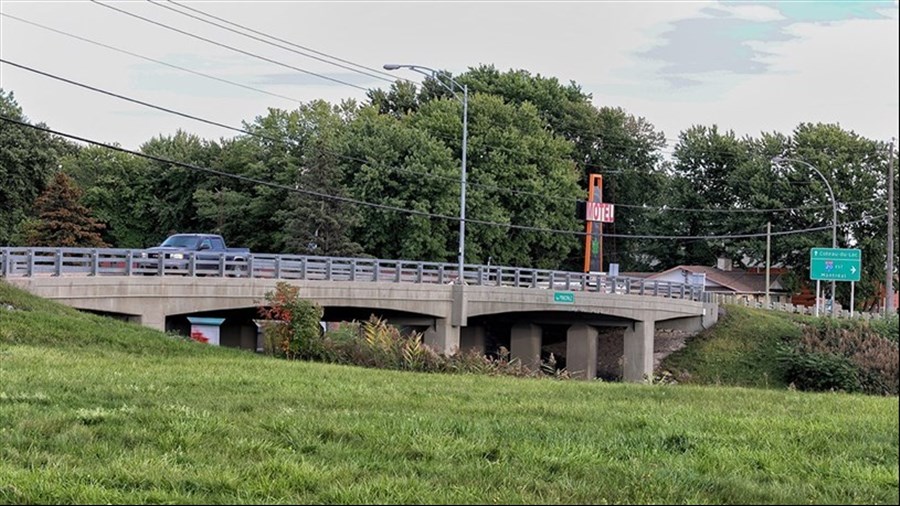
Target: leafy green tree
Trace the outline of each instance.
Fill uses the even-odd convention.
[[[73,145],[34,129],[0,120],[0,245],[12,244],[17,241],[17,231],[22,230],[23,220],[33,216],[33,205],[38,196],[43,192],[49,179],[57,169],[60,156],[73,152],[78,149]],[[28,123],[12,92],[6,92],[0,87],[0,116]]]
[[[478,81],[471,72],[457,79],[469,85],[468,116],[466,260],[473,262],[559,268],[578,256],[580,224],[575,220],[575,202],[583,193],[578,187],[579,173],[572,159],[572,144],[548,129],[542,110],[527,100],[512,100],[489,92],[488,79]],[[371,195],[406,195],[394,201],[396,205],[454,217],[459,215],[459,170],[462,145],[462,107],[458,98],[434,79],[427,78],[418,92],[407,85],[395,85],[391,91],[371,96],[381,118],[366,113],[360,116],[369,129],[376,125],[395,130],[410,129],[426,134],[425,140],[411,143],[394,135],[394,142],[402,144],[376,158],[374,146],[356,154],[375,158],[380,162],[366,168],[364,185],[358,177],[351,185],[356,196],[377,177],[381,182]],[[441,223],[422,217],[411,217],[411,237],[403,237],[404,255],[426,254],[428,259],[450,261],[457,259],[458,222],[445,219]],[[377,235],[363,244],[377,251],[393,247],[395,240],[376,245]],[[378,138],[372,132],[363,130],[359,138]],[[401,167],[405,174],[380,167]],[[382,228],[397,230],[396,216],[393,223]],[[408,104],[411,96],[417,97],[417,105]],[[408,170],[430,174],[424,178]],[[415,156],[426,149],[434,154]],[[530,83],[530,76],[520,75],[524,82]],[[533,229],[554,229],[562,232],[547,232]]]
[[[622,108],[602,107],[598,110],[599,124],[596,141],[585,155],[591,165],[585,164],[585,175],[592,172],[601,172],[604,177],[604,201],[611,202],[616,205],[615,223],[604,225],[604,232],[615,235],[658,235],[666,229],[658,225],[659,220],[654,214],[659,207],[665,204],[666,187],[669,179],[665,172],[661,150],[665,145],[665,136],[643,118],[630,115]],[[620,263],[620,270],[652,270],[660,257],[666,256],[671,249],[671,241],[621,238],[613,236],[604,240],[605,258],[608,262]]]
[[[715,127],[694,127],[682,133],[675,151],[674,177],[667,192],[671,205],[700,209],[727,209],[731,212],[715,213],[701,211],[677,213],[659,223],[677,235],[735,235],[765,232],[767,222],[772,222],[774,231],[821,229],[817,231],[775,236],[772,242],[772,264],[790,267],[789,288],[797,290],[809,277],[809,250],[813,247],[830,247],[832,242],[832,200],[825,183],[805,162],[818,169],[834,190],[838,223],[837,246],[861,248],[864,257],[861,283],[857,284],[858,301],[873,294],[884,276],[883,268],[886,248],[883,217],[886,188],[887,146],[831,124],[800,124],[789,137],[778,133],[765,133],[758,139],[738,139],[730,132],[723,134]],[[703,240],[689,241],[663,262],[666,267],[684,262],[711,266],[715,257],[724,255],[747,266],[765,266],[765,237],[751,239]],[[837,283],[838,299],[849,305],[849,283]],[[802,162],[789,161],[776,165],[771,160],[777,155]],[[753,212],[754,209],[774,209],[767,213]]]
[[[344,185],[344,168],[340,154],[348,121],[356,114],[356,104],[348,103],[333,107],[322,100],[303,105],[291,113],[290,121],[297,124],[298,128],[290,129],[296,132],[290,140],[295,144],[296,162],[295,185],[297,189],[311,191],[336,197],[349,197]],[[352,228],[360,223],[361,210],[355,205],[333,198],[324,198],[306,193],[294,192],[288,197],[286,209],[276,215],[284,222],[284,230],[288,233],[285,242],[288,251],[297,253],[336,256],[360,256],[363,252],[362,246],[352,238]]]
[[[130,154],[113,151],[102,147],[89,146],[82,149],[75,155],[65,157],[62,162],[63,171],[74,179],[77,185],[85,190],[81,202],[92,210],[97,219],[107,225],[103,232],[104,241],[120,248],[140,248],[154,245],[159,237],[157,217],[154,211],[158,206],[158,197],[154,194],[153,183],[155,168],[150,165],[147,160]]]
[[[469,96],[468,182],[472,183],[467,190],[467,219],[474,220],[467,225],[466,258],[473,262],[559,268],[579,245],[578,237],[571,233],[581,230],[575,218],[575,203],[580,192],[577,184],[578,174],[570,159],[571,145],[561,138],[545,130],[537,109],[531,104],[511,104],[496,96],[477,94]],[[455,155],[461,152],[461,119],[457,100],[437,100],[423,105],[418,114],[410,117],[411,125],[440,139],[456,139],[445,143]],[[539,229],[560,230],[564,233],[546,232],[478,223],[476,220]]]
[[[670,186],[669,199],[672,207],[702,210],[696,212],[671,211],[671,216],[665,222],[671,235],[695,236],[726,235],[735,230],[733,221],[734,215],[727,213],[711,213],[703,210],[718,210],[739,207],[735,202],[745,198],[748,188],[744,174],[739,170],[749,159],[747,143],[734,135],[731,131],[720,133],[717,127],[695,126],[680,134],[674,153],[673,174],[676,178]],[[691,240],[682,243],[668,259],[663,259],[663,267],[681,264],[714,265],[717,257],[724,256],[732,257],[735,253],[729,250],[727,241]]]
[[[459,184],[455,182],[459,170],[451,151],[439,141],[409,125],[409,117],[398,118],[380,114],[374,107],[360,109],[358,116],[348,126],[342,160],[348,191],[354,198],[385,206],[411,210],[422,213],[452,216],[458,215]],[[453,232],[458,222],[430,217],[424,214],[410,214],[372,207],[358,207],[363,217],[354,229],[353,238],[362,245],[366,253],[379,257],[449,261],[455,257],[457,235]]]
[[[529,106],[535,109],[542,127],[570,144],[570,148],[552,163],[571,163],[575,168],[580,188],[573,194],[544,193],[546,199],[565,201],[585,198],[588,178],[591,173],[603,173],[605,182],[604,201],[639,206],[657,198],[657,191],[664,185],[664,176],[660,169],[662,158],[660,151],[665,141],[663,134],[642,118],[635,118],[619,108],[598,108],[593,105],[591,95],[583,93],[576,83],[562,84],[557,79],[533,75],[523,70],[501,72],[492,66],[479,66],[455,78],[468,86],[470,95],[494,95],[513,107]],[[398,116],[419,110],[423,104],[435,100],[450,99],[454,96],[434,79],[426,78],[418,94],[407,84],[395,86],[390,91],[369,94],[381,113]],[[609,258],[622,263],[627,269],[639,265],[646,255],[637,241],[624,241],[612,238],[605,243]],[[619,210],[616,224],[606,226],[605,231],[620,234],[644,233],[646,221],[640,211],[629,212],[624,207]],[[569,254],[555,268],[581,269],[584,247],[569,248]],[[434,135],[449,145],[456,145],[461,134],[457,131],[442,131]],[[501,145],[487,147],[503,152],[512,159],[517,157],[510,146]],[[571,209],[567,214],[574,215],[574,202],[570,202]],[[576,228],[583,231],[584,225],[580,222]],[[442,72],[440,78],[453,77]],[[526,261],[532,265],[538,257]]]
[[[204,172],[171,164],[159,162],[150,162],[151,170],[147,172],[150,197],[146,211],[151,220],[153,233],[148,242],[157,244],[168,235],[173,232],[207,231],[211,223],[202,220],[197,210],[197,202],[194,196],[198,189],[207,188],[215,188],[216,184],[221,184],[221,179]],[[141,146],[141,152],[150,155],[203,167],[216,168],[221,150],[219,143],[202,139],[195,135],[178,130],[175,135],[155,137]]]
[[[275,216],[284,209],[289,193],[286,189],[230,178],[211,176],[204,185],[198,186],[193,195],[199,219],[205,228],[220,233],[227,238],[228,243],[248,247],[253,251],[279,253],[285,252],[286,233],[283,222]],[[287,148],[280,144],[270,147],[264,142],[252,137],[245,136],[223,141],[221,154],[217,161],[216,168],[225,172],[286,187],[294,183],[292,178],[293,156],[287,153]]]
[[[32,223],[28,232],[27,241],[29,246],[60,247],[107,247],[99,234],[105,226],[91,217],[91,211],[79,202],[82,193],[71,178],[59,171],[52,181],[37,200],[35,206],[38,211],[38,218]]]
[[[216,184],[198,189],[194,195],[200,217],[207,224],[228,237],[231,242],[245,245],[256,251],[281,253],[353,256],[362,254],[362,247],[351,238],[351,228],[358,218],[359,209],[334,198],[315,196],[308,191],[335,197],[347,197],[343,183],[343,167],[340,162],[340,148],[347,122],[355,115],[355,106],[351,101],[334,107],[323,101],[315,101],[291,111],[271,109],[246,127],[254,134],[223,142],[221,153],[217,161],[219,168],[230,173],[275,184],[268,185],[222,178],[210,178]]]

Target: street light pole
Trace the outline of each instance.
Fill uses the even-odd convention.
[[[424,66],[400,64],[384,64],[383,69],[390,71],[405,68],[432,78],[451,93],[454,97],[462,103],[463,109],[463,128],[461,162],[460,216],[459,223],[458,264],[458,276],[457,283],[464,284],[465,223],[466,215],[466,188],[467,168],[466,164],[467,152],[467,124],[468,94],[467,85],[459,83],[450,76],[440,76],[438,71]],[[439,77],[443,77],[462,92],[462,97],[449,85]]]
[[[785,162],[795,162],[805,165],[814,171],[824,182],[829,193],[833,208],[832,231],[832,248],[837,248],[837,205],[831,185],[825,177],[816,167],[809,163],[802,160],[779,156],[775,156],[772,160],[773,163],[778,164]],[[835,294],[836,283],[833,279],[831,292],[832,298],[832,316],[836,314]]]
[[[894,252],[894,216],[893,167],[894,140],[892,140],[890,147],[887,185],[888,193],[888,208],[887,217],[888,221],[887,234],[887,256],[885,294],[885,316],[891,315],[894,310],[893,306],[894,296],[893,280]]]

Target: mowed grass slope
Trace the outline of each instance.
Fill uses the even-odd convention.
[[[659,368],[673,372],[680,383],[736,385],[767,388],[783,388],[789,386],[783,382],[779,369],[777,349],[780,343],[798,341],[802,333],[801,327],[796,323],[804,317],[771,311],[760,310],[734,305],[727,305],[725,314],[714,327],[688,339],[686,346],[665,358]]]
[[[75,312],[29,297],[0,282],[0,503],[775,503],[898,503],[898,401],[894,398],[687,386],[659,386],[403,373],[279,360],[177,340],[146,329]],[[5,302],[21,309],[2,309]]]

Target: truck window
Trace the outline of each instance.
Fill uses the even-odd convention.
[[[163,247],[169,247],[191,249],[196,249],[197,245],[197,237],[188,235],[173,235],[165,240],[161,245]]]
[[[225,250],[225,247],[224,242],[221,238],[215,237],[214,237],[210,239],[212,242],[212,248],[210,249],[217,250]]]
[[[201,242],[199,248],[200,249],[212,249],[211,246],[210,240],[208,238],[204,238]]]

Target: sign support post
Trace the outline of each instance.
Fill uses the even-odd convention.
[[[818,317],[819,315],[819,308],[820,286],[821,282],[820,280],[816,280],[816,285],[815,306],[815,316]]]
[[[601,272],[603,269],[603,252],[602,223],[586,219],[586,226],[584,268],[584,272]],[[602,203],[602,197],[603,177],[599,174],[590,174],[588,194],[588,203]]]

